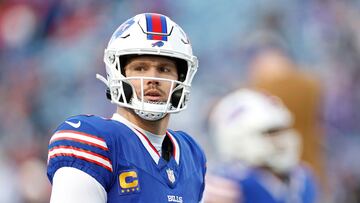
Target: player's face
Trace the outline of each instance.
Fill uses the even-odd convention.
[[[131,59],[125,67],[125,73],[126,77],[150,77],[167,79],[174,80],[178,80],[178,74],[176,64],[173,60],[164,57],[158,56],[138,56]],[[144,98],[145,101],[158,102],[166,102],[170,93],[171,89],[171,82],[162,80],[150,79],[146,80],[143,80]],[[138,98],[141,99],[141,80],[135,79],[130,81],[136,91]],[[174,84],[173,88],[176,86]]]
[[[294,129],[288,128],[284,128],[282,129],[275,130],[267,132],[268,138],[273,147],[272,152],[268,154],[267,166],[268,166],[274,170],[278,173],[288,173],[292,168],[298,164],[300,156],[301,150],[301,142],[300,138],[298,134]]]
[[[283,134],[289,130],[291,128],[273,128],[275,129],[271,129],[265,132],[264,133],[264,134],[268,140],[269,141],[270,141],[273,146],[279,151],[282,151],[280,150],[284,147],[280,144],[282,143],[278,140],[281,140]]]

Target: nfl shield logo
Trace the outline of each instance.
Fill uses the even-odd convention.
[[[175,177],[174,172],[172,169],[169,168],[167,169],[166,170],[168,177],[169,181],[172,183],[176,182],[175,181]]]

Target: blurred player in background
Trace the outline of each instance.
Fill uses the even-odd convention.
[[[320,121],[322,100],[322,91],[320,82],[316,75],[300,68],[300,65],[295,62],[285,49],[279,45],[273,44],[264,44],[257,49],[256,53],[251,58],[249,64],[250,73],[248,78],[249,82],[248,86],[253,88],[260,89],[281,99],[286,108],[291,112],[294,119],[293,128],[297,130],[300,134],[302,142],[302,148],[301,159],[310,165],[321,184],[322,190],[326,191],[327,182],[325,166],[324,143],[324,138]]]
[[[312,203],[316,201],[316,195],[317,185],[311,171],[307,166],[300,163],[301,142],[300,137],[297,132],[292,127],[292,116],[285,106],[281,102],[278,98],[263,93],[248,89],[240,89],[228,95],[217,104],[211,113],[210,120],[210,126],[214,137],[214,141],[219,153],[219,158],[222,162],[219,167],[214,170],[212,175],[208,175],[204,197],[206,203],[219,202],[224,203],[233,202],[256,203]]]
[[[50,141],[48,159],[48,176],[52,184],[51,203],[74,203],[84,202],[88,203],[123,202],[201,202],[204,187],[205,165],[205,156],[200,148],[189,135],[181,131],[173,131],[167,129],[170,113],[180,112],[186,108],[189,97],[191,83],[198,66],[197,59],[192,53],[192,47],[185,33],[179,26],[166,16],[152,13],[146,13],[137,15],[123,23],[114,33],[105,51],[104,59],[106,66],[106,77],[96,76],[107,85],[107,98],[119,106],[111,119],[107,119],[90,115],[83,115],[71,117],[59,125]]]

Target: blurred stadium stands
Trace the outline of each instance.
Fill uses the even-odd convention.
[[[353,203],[360,201],[360,160],[357,156],[360,151],[360,0],[292,0],[248,0],[225,3],[213,0],[193,1],[189,0],[175,1],[160,0],[156,1],[66,0],[2,0],[0,4],[0,184],[0,203],[41,203],[49,201],[50,185],[46,178],[47,145],[52,132],[60,122],[71,115],[80,114],[94,114],[106,117],[110,117],[115,108],[106,100],[104,86],[94,78],[96,73],[104,74],[103,51],[112,33],[120,23],[138,13],[147,12],[158,12],[167,15],[183,27],[192,41],[195,54],[199,57],[200,65],[199,71],[194,81],[190,105],[186,111],[174,116],[171,126],[176,129],[182,129],[193,135],[204,146],[211,164],[213,154],[206,123],[208,112],[215,100],[228,92],[246,83],[249,72],[248,61],[254,49],[269,42],[275,42],[286,50],[302,70],[316,76],[324,91],[319,117],[324,134],[324,142],[322,146],[326,156],[326,174],[329,184],[328,202],[340,202]]]

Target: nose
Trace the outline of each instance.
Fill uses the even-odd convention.
[[[159,85],[159,81],[154,79],[149,79],[151,80],[146,80],[146,84],[149,85]]]
[[[153,68],[150,68],[147,72],[146,76],[148,77],[159,78],[159,73],[155,67],[151,67]],[[157,85],[159,84],[159,80],[153,79],[148,79],[150,80],[146,80],[145,83],[149,85],[150,84]]]

